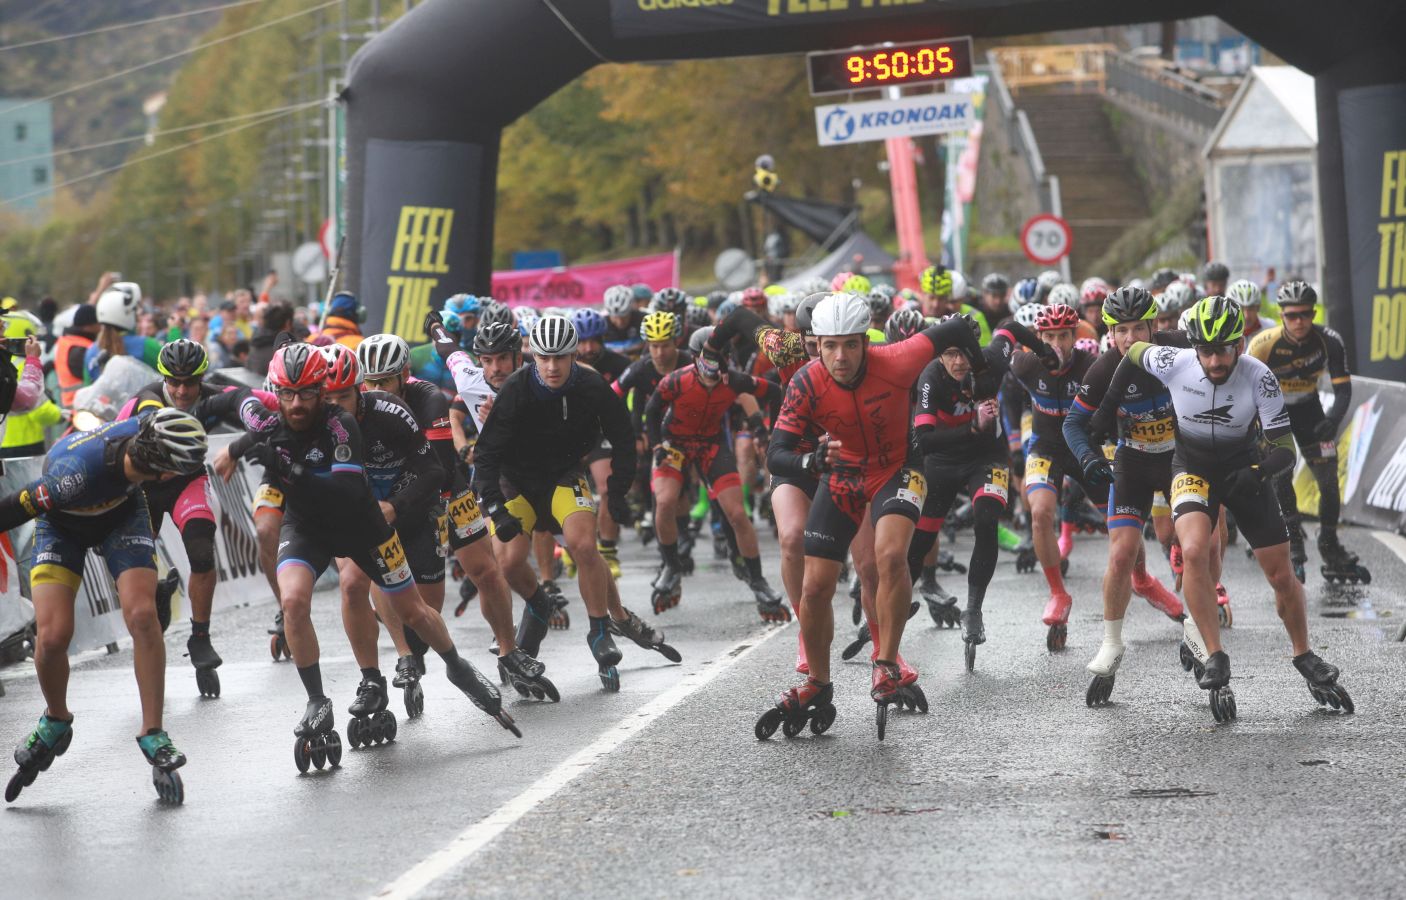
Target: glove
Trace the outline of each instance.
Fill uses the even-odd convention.
[[[1317,441],[1321,443],[1327,443],[1335,440],[1337,433],[1337,424],[1331,420],[1325,419],[1317,424],[1314,429],[1314,436]]]
[[[1082,461],[1082,467],[1085,481],[1092,487],[1097,487],[1111,485],[1114,481],[1114,472],[1106,458],[1097,454],[1091,454]]]
[[[1061,361],[1058,353],[1053,346],[1042,342],[1039,348],[1035,352],[1044,366],[1051,372],[1057,371],[1061,365]]]
[[[805,472],[814,477],[818,477],[828,471],[828,435],[822,435],[819,440],[815,451],[804,454],[801,458],[801,465]]]
[[[666,467],[666,462],[671,454],[672,448],[668,442],[664,441],[654,448],[653,455],[653,464],[654,468]]]
[[[447,362],[450,355],[462,349],[459,344],[444,328],[438,313],[432,310],[427,314],[424,324],[426,335],[433,344],[436,352],[442,360]]]
[[[1219,486],[1224,495],[1225,499],[1232,501],[1242,501],[1251,499],[1259,494],[1263,486],[1257,466],[1249,466],[1228,472],[1223,478]]]
[[[619,525],[626,528],[631,527],[634,523],[634,513],[625,496],[612,492],[606,492],[606,507],[612,519]]]
[[[256,463],[265,469],[285,477],[291,473],[291,466],[287,464],[275,445],[270,441],[252,443],[244,452],[243,457],[246,461]]]
[[[509,543],[517,537],[523,534],[523,530],[520,521],[504,506],[496,504],[490,509],[490,518],[494,526],[494,531],[498,540],[503,543]]]

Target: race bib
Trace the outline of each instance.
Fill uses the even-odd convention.
[[[255,493],[253,505],[254,509],[283,509],[285,500],[283,492],[272,484],[261,484]]]
[[[994,468],[989,471],[987,481],[978,495],[986,495],[996,497],[1004,502],[1008,500],[1009,492],[1009,472],[1005,467]]]
[[[448,506],[448,515],[456,530],[462,530],[468,528],[476,519],[481,520],[482,516],[475,497],[471,492],[466,491],[461,494],[452,498]]]
[[[902,471],[903,478],[895,494],[897,500],[911,504],[921,510],[925,499],[927,490],[924,476],[915,470],[907,469]]]
[[[1050,484],[1051,459],[1040,456],[1032,456],[1027,459],[1025,480],[1027,485],[1036,484]]]
[[[1180,473],[1173,478],[1171,500],[1171,505],[1174,510],[1183,503],[1192,502],[1209,507],[1209,484],[1203,477],[1189,473]]]
[[[393,534],[387,541],[378,546],[377,553],[386,569],[384,579],[387,586],[403,583],[412,577],[406,561],[406,555],[398,534]]]
[[[670,446],[665,448],[660,464],[661,466],[672,468],[679,471],[683,470],[686,459],[684,452],[678,448]]]
[[[584,478],[578,479],[574,488],[575,502],[578,508],[593,510],[595,509],[595,503],[593,493]],[[683,455],[681,451],[677,451],[681,459]]]
[[[1135,422],[1129,431],[1127,439],[1129,443],[1135,446],[1142,445],[1158,446],[1167,444],[1175,439],[1175,427],[1172,419],[1164,418],[1148,422]]]
[[[1108,462],[1115,462],[1117,446],[1116,445],[1110,444],[1105,444],[1102,448],[1103,455]]]
[[[1336,458],[1337,454],[1337,447],[1336,442],[1321,442],[1319,445],[1319,454],[1320,458]]]

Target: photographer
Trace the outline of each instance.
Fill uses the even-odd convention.
[[[32,335],[23,339],[6,339],[0,353],[0,386],[0,415],[29,411],[45,400],[41,359],[42,344]],[[23,353],[24,361],[22,370],[16,377],[16,368],[11,359]],[[3,423],[0,423],[0,433],[3,433]]]

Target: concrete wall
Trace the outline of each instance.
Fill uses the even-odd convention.
[[[1105,109],[1121,148],[1131,161],[1151,203],[1155,206],[1163,203],[1189,179],[1202,180],[1203,164],[1201,150],[1209,136],[1209,132],[1164,118],[1120,98],[1106,97]]]

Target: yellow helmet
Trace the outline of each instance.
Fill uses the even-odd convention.
[[[953,280],[950,271],[937,266],[930,266],[921,273],[920,286],[924,293],[936,297],[950,296],[953,288]]]
[[[661,311],[656,311],[646,315],[640,324],[640,333],[643,340],[647,342],[667,341],[677,339],[680,331],[678,317],[673,313]]]

